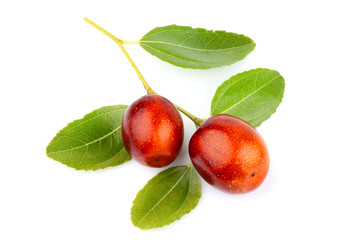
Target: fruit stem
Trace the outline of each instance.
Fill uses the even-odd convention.
[[[148,84],[131,58],[124,47],[123,44],[136,44],[140,42],[141,41],[127,41],[119,39],[98,25],[87,18],[83,19],[90,24],[110,38],[119,46],[126,57],[130,63],[137,74],[144,87],[148,94],[157,94]],[[197,117],[185,110],[179,106],[173,103],[176,108],[181,112],[191,119],[195,124],[197,129],[202,123],[206,119],[202,119]]]
[[[196,126],[197,129],[206,119],[202,119],[195,116],[179,106],[173,103],[174,105],[178,110],[184,114],[194,122]]]

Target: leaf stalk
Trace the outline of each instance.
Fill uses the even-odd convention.
[[[121,40],[123,44],[139,44],[140,42],[140,40],[134,40],[136,41],[131,40],[133,41],[127,40]]]

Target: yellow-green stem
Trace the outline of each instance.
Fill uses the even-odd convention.
[[[119,39],[98,25],[87,18],[83,19],[90,24],[110,38],[119,46],[126,57],[130,63],[137,74],[144,87],[148,94],[157,94],[148,84],[131,58],[124,47],[123,44],[136,44],[140,42],[138,41],[127,41]],[[201,119],[195,116],[182,108],[175,104],[174,104],[177,109],[188,117],[195,123],[196,127],[198,127],[202,124],[205,119]]]
[[[173,103],[174,105],[177,109],[188,117],[195,123],[197,129],[206,119],[202,119],[197,117],[185,110],[179,106]]]
[[[121,40],[123,44],[139,44],[140,42],[140,40],[134,40],[136,41],[130,40]]]
[[[85,22],[86,21],[93,26],[110,38],[119,46],[124,54],[125,55],[137,74],[142,83],[148,94],[156,94],[156,92],[151,89],[151,88],[145,80],[144,78],[135,64],[125,49],[123,45],[123,40],[121,40],[116,37],[112,34],[107,31],[98,25],[87,18],[84,18]]]

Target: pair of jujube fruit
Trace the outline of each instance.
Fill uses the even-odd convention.
[[[234,193],[245,193],[254,190],[262,183],[267,174],[269,167],[269,155],[264,141],[257,131],[248,123],[236,117],[222,114],[213,116],[204,121],[191,138],[189,144],[189,154],[192,162],[198,173],[210,184],[224,191]],[[122,126],[122,136],[125,148],[134,159],[147,166],[154,167],[165,167],[174,161],[180,151],[183,141],[184,131],[183,122],[180,113],[170,101],[160,95],[150,94],[140,98],[130,105],[124,115]]]

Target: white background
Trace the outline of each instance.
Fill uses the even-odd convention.
[[[186,238],[217,239],[360,239],[360,209],[359,202],[360,165],[359,68],[360,42],[359,27],[360,19],[358,1],[195,1],[84,1],[66,0],[60,1],[0,1],[0,104],[1,108],[0,129],[0,239],[182,239]],[[240,33],[251,37],[257,44],[256,48],[244,61],[228,66],[205,71],[181,69],[161,61],[147,53],[137,45],[125,46],[149,84],[158,92],[199,117],[208,117],[210,110],[210,103],[217,86],[234,74],[258,67],[263,67],[278,70],[285,78],[286,86],[283,101],[275,114],[258,128],[267,143],[271,156],[271,168],[265,181],[256,191],[243,195],[231,195],[218,191],[202,180],[202,197],[197,207],[179,221],[159,229],[143,231],[133,226],[130,220],[130,209],[136,194],[152,176],[162,170],[146,168],[133,161],[120,166],[94,172],[76,171],[46,157],[45,148],[55,134],[68,123],[101,106],[130,103],[145,93],[137,76],[115,43],[84,21],[86,16],[120,38],[128,40],[137,40],[154,27],[174,24]],[[183,149],[178,159],[172,166],[189,163],[187,144],[196,127],[183,115],[186,131]]]

